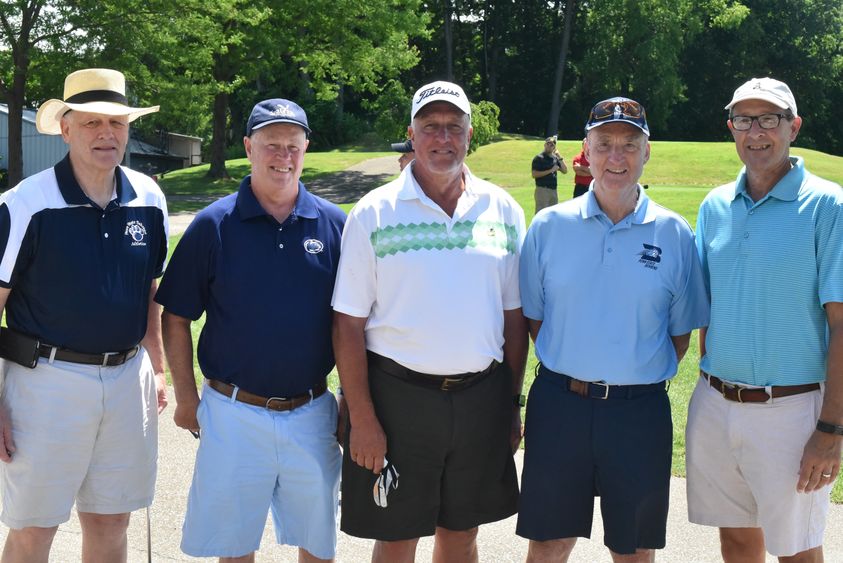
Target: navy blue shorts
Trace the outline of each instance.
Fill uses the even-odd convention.
[[[590,537],[595,495],[600,497],[604,528],[604,543],[612,552],[631,555],[637,549],[658,549],[664,547],[669,495],[672,454],[672,424],[669,399],[665,390],[659,386],[651,386],[647,392],[603,400],[596,398],[585,398],[567,389],[567,378],[542,367],[530,390],[525,426],[525,457],[519,513],[516,532],[519,536],[538,541],[577,537]]]

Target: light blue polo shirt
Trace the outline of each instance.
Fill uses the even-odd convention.
[[[708,323],[709,305],[691,228],[681,216],[652,202],[639,187],[639,199],[633,212],[615,225],[602,210],[593,192],[543,210],[534,219],[523,244],[520,271],[522,307],[526,318],[543,321],[536,343],[537,355],[544,367],[585,381],[604,381],[610,384],[646,384],[659,382],[674,377],[677,367],[676,354],[670,337],[685,334]]]
[[[723,379],[753,385],[791,385],[824,381],[826,376],[827,322],[823,306],[827,302],[843,302],[843,188],[806,171],[802,158],[790,157],[793,167],[764,198],[756,203],[747,195],[745,169],[741,170],[735,182],[715,188],[701,204],[697,224],[697,243],[712,303],[711,321],[706,340],[706,355],[701,362],[702,369]]]

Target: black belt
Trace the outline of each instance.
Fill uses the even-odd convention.
[[[69,362],[82,364],[97,365],[104,367],[116,366],[121,365],[136,356],[139,350],[139,346],[135,346],[127,350],[97,354],[84,353],[57,347],[45,344],[40,344],[38,351],[40,357]]]
[[[405,367],[391,359],[369,351],[367,353],[369,363],[391,376],[419,385],[444,391],[455,391],[467,388],[477,383],[496,369],[501,364],[493,360],[489,366],[482,371],[451,375],[446,376],[427,374],[411,370]]]
[[[265,397],[253,394],[238,387],[235,400],[254,406],[263,407],[269,410],[278,411],[282,412],[292,410],[310,402],[315,399],[323,395],[327,390],[326,382],[324,380],[314,385],[308,393],[292,397]],[[233,385],[217,380],[211,379],[207,379],[208,386],[220,393],[230,398],[234,394],[235,388]]]
[[[601,382],[592,382],[582,381],[567,375],[555,372],[541,365],[539,369],[539,375],[559,379],[564,383],[566,389],[585,398],[600,399],[618,398],[631,399],[647,394],[666,390],[667,386],[666,381],[650,384],[626,385],[614,385]]]

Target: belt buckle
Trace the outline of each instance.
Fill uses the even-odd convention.
[[[742,403],[744,402],[741,396],[741,392],[747,388],[737,384],[730,384],[726,382],[721,380],[721,388],[720,390],[721,394],[725,400],[730,400],[726,395],[727,389],[732,389],[736,391],[737,397],[737,402]]]
[[[101,365],[101,367],[108,367],[108,358],[116,354],[118,354],[114,352],[105,352],[107,353],[103,353],[103,361]]]
[[[440,390],[445,391],[450,390],[451,386],[461,381],[461,378],[444,377],[440,386]]]
[[[604,382],[589,382],[588,385],[601,385],[606,388],[602,397],[601,396],[591,397],[593,398],[602,400],[606,400],[608,398],[609,390],[609,384]],[[590,392],[588,396],[591,396]]]
[[[269,410],[273,410],[271,406],[270,406],[273,401],[286,402],[290,401],[290,399],[285,397],[269,397],[263,407]]]

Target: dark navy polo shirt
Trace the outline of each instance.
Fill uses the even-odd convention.
[[[199,213],[183,236],[170,261],[155,299],[170,313],[195,321],[206,312],[206,321],[198,342],[198,361],[205,377],[226,382],[258,395],[288,397],[305,393],[330,372],[334,364],[331,337],[332,310],[330,304],[338,263],[345,213],[336,206],[307,192],[303,184],[299,183],[299,193],[292,214],[281,224],[265,212],[252,191],[250,175],[242,181],[238,192],[218,200]]]
[[[39,338],[42,342],[88,353],[99,353],[124,350],[138,344],[146,332],[150,287],[153,279],[161,275],[167,251],[167,218],[164,196],[152,178],[118,166],[116,177],[116,197],[102,210],[85,195],[74,176],[68,155],[54,167],[27,178],[0,198],[0,286],[11,289],[6,305],[7,324],[11,328]]]

